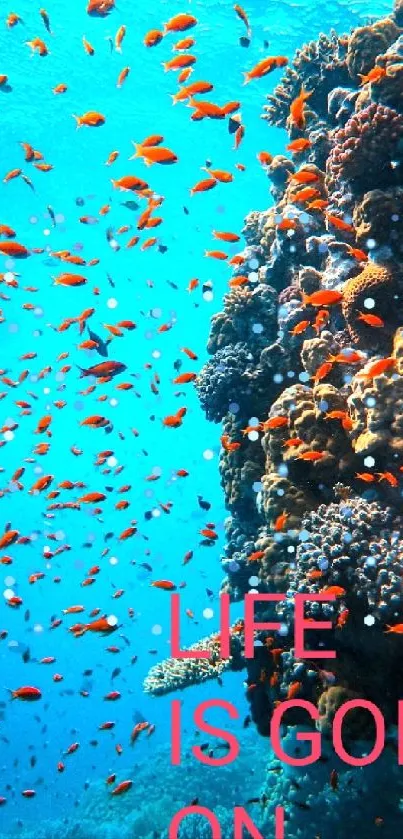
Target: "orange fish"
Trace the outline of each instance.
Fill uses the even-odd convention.
[[[384,471],[386,472],[376,473],[379,481],[385,480],[393,487],[397,487],[399,484],[398,479],[389,471]]]
[[[357,319],[372,327],[379,328],[383,328],[385,325],[383,319],[375,315],[359,312]]]
[[[269,57],[258,62],[251,70],[244,73],[244,85],[255,79],[259,79],[276,69],[284,66],[288,64],[288,59],[282,56],[277,56],[275,57]]]
[[[372,379],[394,368],[396,364],[396,359],[392,357],[387,357],[374,362],[373,362],[367,370],[367,371],[361,374],[364,378],[368,379]]]
[[[364,75],[359,73],[358,75],[361,79],[360,84],[361,85],[368,83],[372,83],[376,84],[377,83],[386,76],[386,68],[377,66],[370,70],[368,74]]]
[[[193,381],[197,378],[197,374],[195,373],[184,373],[182,374],[181,374],[173,380],[174,385],[175,384],[182,384],[189,383]]]
[[[169,149],[161,146],[152,146],[139,144],[135,144],[135,154],[130,159],[141,157],[146,165],[150,166],[155,163],[166,165],[176,163],[178,159],[177,155]]]
[[[146,47],[153,47],[160,43],[164,37],[164,33],[158,29],[154,29],[146,33],[145,37],[143,42]]]
[[[128,76],[130,72],[130,67],[126,65],[121,71],[118,76],[117,83],[116,87],[121,88],[124,82]]]
[[[315,451],[311,450],[297,456],[297,459],[309,462],[313,462],[318,461],[325,456],[326,452],[322,451]]]
[[[153,587],[168,591],[176,590],[176,586],[172,581],[168,580],[161,579],[159,580],[154,581],[149,584]]]
[[[375,481],[375,476],[371,473],[366,472],[362,473],[356,473],[355,477],[358,479],[363,481],[367,483],[371,483]]]
[[[268,420],[264,422],[263,426],[265,431],[280,428],[289,425],[289,418],[285,416],[277,416],[273,417]]]
[[[313,91],[306,91],[302,86],[300,93],[292,102],[290,107],[289,120],[291,125],[301,129],[305,128],[306,121],[305,116],[305,104],[309,97],[312,95]]]
[[[299,153],[305,151],[310,148],[312,144],[310,140],[306,138],[300,138],[293,141],[286,146],[286,149],[296,153]]]
[[[280,532],[285,529],[284,528],[289,517],[289,513],[285,512],[284,512],[278,516],[275,521],[273,525],[273,530],[276,532]]]
[[[165,72],[172,70],[176,70],[186,68],[192,65],[196,62],[196,57],[190,54],[183,54],[176,56],[168,61],[162,63]]]
[[[309,320],[303,320],[298,323],[292,330],[289,330],[291,335],[297,335],[302,333],[306,331],[307,328],[311,325]]]
[[[333,290],[322,289],[314,292],[309,295],[303,294],[303,302],[305,306],[310,305],[315,307],[320,306],[326,306],[338,304],[343,300],[343,293]]]
[[[324,588],[320,590],[320,593],[326,593],[332,595],[336,597],[341,597],[345,595],[346,594],[346,590],[340,586],[334,585],[333,586],[329,586]]]
[[[339,217],[332,214],[326,213],[326,218],[328,222],[337,229],[346,232],[355,234],[355,228],[350,224],[345,221]]]
[[[104,124],[106,120],[104,115],[99,112],[95,111],[89,111],[80,116],[73,114],[73,118],[75,119],[77,124],[77,128],[82,127],[80,126],[98,127]]]
[[[193,15],[185,13],[181,13],[176,15],[170,19],[164,25],[164,33],[171,32],[183,32],[193,27],[197,24],[197,19]]]

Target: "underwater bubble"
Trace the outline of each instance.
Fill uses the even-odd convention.
[[[157,624],[156,624],[152,627],[151,632],[154,635],[161,635],[163,630],[161,625]]]
[[[51,392],[50,388],[49,387],[45,387],[43,390],[43,392],[45,395],[49,395]]]
[[[262,483],[259,481],[255,481],[252,486],[253,491],[256,492],[256,493],[261,491],[263,487]]]
[[[51,232],[50,229],[47,228],[43,230],[43,235],[48,236],[49,236]]]
[[[207,302],[212,302],[212,301],[214,297],[213,292],[210,290],[208,290],[204,292],[202,296],[204,301]]]
[[[33,631],[38,634],[43,632],[44,631],[44,627],[40,624],[35,624],[33,628]]]
[[[254,640],[254,647],[261,647],[263,646],[263,642],[259,639],[255,639],[257,640]]]
[[[324,413],[328,411],[329,409],[329,403],[325,400],[320,400],[319,405],[319,410]]]
[[[298,377],[299,381],[304,383],[305,382],[309,381],[310,377],[308,373],[306,372],[301,372]]]
[[[258,594],[259,593],[257,589],[255,588],[250,588],[248,593],[250,594],[254,594],[254,593]]]
[[[259,279],[258,273],[256,272],[250,272],[248,276],[248,281],[253,284],[253,283],[257,283]]]
[[[293,545],[289,546],[288,545],[287,552],[291,554],[291,553],[295,553],[295,546],[291,546]]]
[[[311,534],[306,530],[304,529],[299,532],[299,537],[298,535],[299,541],[303,542],[309,540]]]
[[[214,458],[214,454],[213,450],[209,449],[206,449],[203,453],[203,458],[208,461],[212,460]]]
[[[113,467],[117,466],[118,462],[117,458],[114,456],[110,456],[107,460],[107,464],[109,467]]]
[[[375,301],[373,298],[369,297],[364,299],[363,304],[364,308],[369,309],[373,309],[375,306]]]
[[[231,402],[229,405],[229,411],[234,414],[238,413],[240,409],[240,408],[239,404],[235,402]]]
[[[161,352],[158,350],[153,350],[151,354],[154,359],[159,359],[161,356]]]
[[[118,305],[118,300],[117,302],[116,298],[109,298],[107,301],[107,307],[111,309],[115,309]]]
[[[276,491],[276,494],[280,497],[284,496],[285,492],[283,488],[282,490],[281,488]]]
[[[372,239],[374,238],[369,238],[366,243],[369,250],[374,249],[376,246],[376,240]]]
[[[252,431],[248,433],[248,439],[253,442],[258,440],[259,439],[259,435],[258,431]]]
[[[259,266],[259,261],[255,258],[251,258],[248,263],[249,267],[253,270],[257,270]]]
[[[248,581],[249,585],[253,586],[257,586],[259,583],[259,579],[258,577],[254,575],[255,576],[251,576]]]
[[[281,373],[276,373],[273,377],[273,382],[277,384],[281,384],[281,381],[282,383],[284,377],[283,376]]]
[[[259,424],[259,419],[256,417],[251,417],[248,422],[248,425],[255,427],[257,427]]]
[[[365,616],[363,621],[366,626],[373,626],[375,623],[375,619],[373,615],[369,615]]]
[[[398,222],[399,220],[399,215],[395,213],[391,215],[391,221],[394,222]]]
[[[366,406],[372,408],[370,407],[375,407],[376,403],[376,398],[374,397],[368,397],[365,401]]]
[[[3,595],[6,600],[9,600],[15,596],[15,592],[12,589],[8,588],[3,591]]]
[[[56,223],[62,223],[65,221],[65,217],[63,214],[59,213],[58,213],[56,214],[55,215],[55,219]]]
[[[252,327],[252,330],[254,334],[260,334],[262,333],[264,329],[263,325],[259,323],[255,323]]]
[[[157,518],[161,516],[161,510],[160,510],[157,508],[155,508],[152,512],[152,516],[155,518]]]
[[[161,476],[163,471],[161,467],[157,466],[155,467],[153,467],[151,471],[151,474],[155,476]]]
[[[367,456],[364,460],[364,465],[369,468],[375,466],[375,458],[372,456]]]
[[[5,584],[8,588],[14,585],[15,585],[16,581],[14,577],[10,576],[7,576],[4,581]]]
[[[40,307],[36,307],[33,312],[34,316],[38,317],[42,317],[44,313],[42,308]]]
[[[233,561],[229,563],[228,568],[231,573],[236,573],[240,568],[240,564],[235,561]]]
[[[112,407],[116,407],[118,404],[118,400],[115,398],[111,398],[109,401],[110,406]]]
[[[203,610],[203,617],[207,619],[212,619],[214,616],[214,612],[210,607],[209,609],[208,607]]]
[[[282,636],[285,636],[289,634],[289,629],[287,625],[285,624],[280,624],[280,626],[278,630],[278,634]]]
[[[107,622],[109,626],[117,626],[118,622],[118,618],[114,615],[109,615],[107,618]]]
[[[60,529],[55,532],[55,537],[57,541],[62,541],[64,538],[65,540],[65,532],[62,530]]]
[[[109,563],[114,566],[118,564],[119,561],[117,557],[113,556],[109,558]]]
[[[14,281],[15,277],[15,275],[11,272],[7,272],[4,274],[4,278],[3,278],[6,283],[11,283]]]
[[[329,563],[327,559],[320,559],[318,563],[320,570],[324,571],[328,569],[329,565]]]
[[[159,318],[162,316],[162,309],[160,308],[153,308],[151,311],[151,316],[158,319]]]
[[[55,376],[55,380],[58,382],[62,382],[64,380],[65,376],[62,372],[57,372]]]
[[[277,470],[278,475],[285,477],[288,475],[288,468],[286,464],[280,464]]]
[[[38,223],[38,217],[34,216],[32,216],[29,218],[29,222],[32,224],[34,224]]]

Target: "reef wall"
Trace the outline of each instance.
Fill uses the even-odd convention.
[[[213,317],[208,347],[211,357],[198,376],[196,388],[208,419],[222,424],[220,472],[229,517],[226,524],[223,590],[239,601],[249,590],[285,592],[287,600],[270,611],[284,625],[281,638],[267,631],[258,634],[255,659],[244,662],[240,648],[224,666],[247,669],[247,695],[258,731],[268,737],[272,710],[287,698],[307,698],[319,708],[318,729],[328,738],[336,709],[349,698],[369,699],[381,708],[390,736],[397,721],[397,700],[403,696],[403,588],[403,521],[402,517],[403,447],[403,4],[398,1],[391,16],[339,37],[334,32],[302,47],[267,102],[263,119],[288,131],[287,154],[274,156],[266,165],[274,205],[265,212],[250,212],[243,231],[246,244],[224,300],[223,311]],[[331,621],[332,631],[323,636],[312,630],[307,637],[308,649],[316,649],[319,641],[337,652],[337,659],[298,660],[292,650],[294,593],[334,593],[334,603],[311,603],[306,616]],[[165,692],[218,675],[214,658],[210,665],[196,663],[191,674],[180,661],[183,679],[171,678],[173,663],[168,660],[152,670],[145,686],[150,693]],[[345,736],[365,750],[374,733],[371,717],[364,711],[349,716]],[[291,725],[307,724],[307,717],[292,713],[287,720]],[[353,801],[356,786],[345,778],[341,785]],[[399,808],[397,779],[388,806]],[[364,834],[370,836],[377,817],[372,815]],[[273,779],[265,791],[273,797]],[[261,620],[269,614],[263,609],[258,614]]]

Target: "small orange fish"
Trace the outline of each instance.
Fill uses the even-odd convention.
[[[303,320],[296,324],[291,331],[290,329],[290,334],[294,335],[294,336],[302,333],[306,331],[307,328],[311,325],[309,320]]]
[[[335,290],[322,289],[314,292],[309,295],[303,294],[303,302],[305,306],[310,305],[315,307],[318,306],[322,307],[323,306],[335,305],[341,302],[343,298],[343,293]]]
[[[273,530],[276,532],[280,532],[284,530],[287,520],[289,517],[289,513],[285,512],[284,512],[278,516],[275,521],[273,525]]]
[[[95,111],[89,111],[80,116],[73,114],[73,118],[75,119],[77,124],[77,129],[83,126],[94,127],[98,127],[104,124],[106,120],[104,115],[99,112]]]
[[[306,124],[305,111],[305,105],[308,98],[312,95],[313,91],[306,91],[302,86],[300,93],[291,103],[289,117],[290,124],[300,129],[304,129]]]
[[[385,325],[384,320],[378,316],[361,312],[360,311],[356,319],[363,322],[369,326],[376,328],[383,328]]]
[[[305,151],[310,148],[312,144],[310,140],[306,138],[300,138],[293,141],[286,146],[286,149],[296,153],[299,153]]]
[[[339,217],[332,214],[326,213],[326,218],[328,222],[337,229],[346,232],[355,234],[355,228],[350,224],[345,221]]]
[[[197,19],[193,15],[186,13],[180,13],[169,19],[167,23],[164,24],[164,33],[171,32],[183,32],[193,27],[197,24]]]
[[[282,416],[278,415],[278,416],[273,417],[268,420],[264,422],[263,427],[265,431],[279,428],[284,427],[289,425],[289,418],[286,416]]]
[[[297,456],[297,459],[309,462],[313,462],[321,460],[325,456],[326,452],[322,451],[315,451],[311,450]]]
[[[383,67],[376,66],[369,71],[366,75],[358,74],[361,80],[359,85],[363,85],[367,83],[372,83],[376,84],[383,78],[386,76],[386,69]]]
[[[342,597],[346,594],[346,590],[342,587],[335,585],[331,586],[329,586],[324,588],[320,590],[320,593],[324,593],[328,594],[333,595],[336,597]]]
[[[360,480],[367,483],[371,483],[375,481],[375,476],[371,473],[365,472],[363,473],[356,473],[355,477]]]
[[[396,359],[390,356],[379,360],[372,363],[368,369],[360,375],[367,379],[372,379],[394,368],[396,364]]]
[[[163,32],[157,29],[153,29],[146,33],[145,37],[143,42],[146,47],[153,47],[159,44],[162,40],[164,36]]]
[[[389,484],[389,485],[393,487],[397,487],[399,484],[398,479],[389,471],[384,471],[386,472],[376,473],[379,481],[386,480]]]
[[[275,57],[269,57],[260,61],[249,71],[243,73],[244,77],[244,86],[253,80],[262,78],[274,70],[286,66],[288,63],[288,58],[281,56],[277,56]]]
[[[159,580],[154,581],[149,584],[153,587],[168,591],[176,590],[176,586],[172,581],[168,580],[161,579]]]

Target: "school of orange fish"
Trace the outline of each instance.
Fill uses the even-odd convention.
[[[171,101],[190,107],[190,120],[227,120],[236,153],[245,135],[239,100],[218,104],[205,98],[214,88],[209,81],[192,79],[197,67],[196,38],[198,20],[190,13],[175,14],[162,28],[144,32],[143,49],[156,51],[167,41],[175,56],[163,62],[164,70],[177,73],[177,89]],[[27,464],[44,463],[52,447],[52,412],[36,419],[32,430],[35,442],[30,452],[20,451],[20,459],[0,492],[3,499],[12,491],[43,498],[45,522],[49,525],[63,510],[79,511],[89,505],[95,518],[101,519],[108,492],[42,468],[40,476],[27,486],[24,481]],[[91,319],[97,310],[89,298],[87,307],[61,318],[53,328],[57,334],[71,334],[74,347],[79,336],[78,350],[92,354],[93,363],[81,367],[80,377],[90,383],[78,391],[82,398],[94,393],[101,404],[109,398],[108,388],[97,395],[102,385],[121,391],[135,390],[125,364],[106,358],[108,349],[137,327],[130,318],[104,324],[104,339],[91,330]],[[135,233],[129,224],[112,231],[114,246],[143,251],[160,247],[156,230],[162,226],[164,197],[154,191],[151,180],[129,173],[118,178],[110,178],[114,190],[133,196],[139,204]],[[32,373],[40,384],[53,372],[50,364],[37,372],[32,365],[38,353],[24,347],[19,361],[29,363],[14,379],[8,375],[6,352],[1,377],[0,399],[10,401],[19,409],[20,422],[2,425],[0,447],[5,447],[18,433],[19,426],[35,414],[35,388],[21,392]],[[95,300],[102,290],[90,281],[91,268],[100,262],[99,258],[85,260],[79,253],[66,250],[52,251],[51,257],[62,264],[53,281],[56,286],[73,289],[85,286]],[[327,212],[327,205],[314,186],[318,176],[302,167],[289,178],[301,187],[291,200],[309,212],[324,213],[329,229],[353,230],[343,219]],[[307,313],[291,332],[298,335],[312,325],[318,335],[329,319],[329,307],[341,304],[342,292],[321,290],[303,298]],[[32,189],[37,172],[46,175],[54,166],[26,139],[21,142],[22,165],[3,174],[4,185],[21,178]],[[176,152],[165,146],[163,134],[154,134],[135,144],[131,160],[142,160],[146,167],[177,165]],[[14,260],[17,268],[44,252],[44,248],[31,248],[18,240],[17,232],[5,222],[0,225],[0,254],[7,260]],[[111,636],[119,625],[98,607],[67,629],[77,640],[88,633]],[[24,534],[22,525],[9,521],[0,537],[0,565],[13,566],[15,546],[30,545],[30,537]],[[231,171],[205,166],[205,176],[189,186],[191,196],[209,191],[234,179]],[[256,82],[288,63],[285,56],[268,56],[244,73],[244,85]],[[43,36],[26,41],[23,46],[46,61],[49,51],[48,37],[52,34],[52,23],[45,8],[37,11],[44,30]],[[315,372],[315,383],[325,379],[335,364],[363,364],[363,353],[351,349],[331,357]],[[312,93],[302,89],[290,107],[290,123],[304,133],[306,103]],[[23,270],[5,270],[0,276],[2,302],[7,302],[15,289],[21,288]],[[92,110],[73,116],[80,131],[101,130],[107,119],[101,112]],[[95,464],[102,474],[119,475],[125,466],[113,465],[114,447],[99,450]],[[33,703],[42,699],[42,692],[34,685],[16,685],[11,691],[12,700]],[[77,604],[66,603],[61,616],[54,616],[49,628],[55,630],[63,625],[63,619],[85,613],[88,608],[82,604],[82,590]],[[87,415],[79,425],[116,434],[110,421],[103,413]],[[106,545],[97,563],[91,566],[80,584],[83,590],[94,585],[102,571],[102,562],[111,552]],[[222,249],[206,249],[205,256],[240,269],[244,261],[242,255],[230,256]],[[87,11],[90,16],[106,17],[114,10],[114,0],[89,0]],[[176,412],[161,418],[161,426],[175,431],[185,422],[187,407],[182,405]],[[113,796],[119,796],[132,786],[133,779],[118,779],[114,773],[105,778]],[[129,510],[131,485],[125,483],[116,489],[115,511]],[[77,375],[66,348],[57,357],[58,373],[73,378]],[[117,538],[122,544],[136,535],[138,523],[130,514]],[[395,365],[393,357],[374,362],[364,373],[370,379]],[[197,535],[210,547],[218,538],[214,522],[207,521]],[[3,618],[5,622],[7,609],[20,610],[28,605],[13,591],[4,599]],[[212,236],[219,243],[235,244],[242,238],[236,232],[213,229]],[[369,472],[357,475],[364,483],[382,479],[396,486],[397,477],[388,472],[375,475]],[[302,135],[286,147],[298,161],[298,154],[310,147],[310,140]],[[133,745],[143,731],[149,737],[154,731],[153,723],[140,722],[135,725],[129,739]],[[186,585],[169,579],[153,579],[150,586],[169,592]],[[24,285],[29,300],[21,305],[24,311],[35,311],[38,286]],[[245,37],[251,37],[251,26],[245,11],[237,3],[233,10],[245,29]],[[197,379],[196,371],[178,373],[172,384],[185,386]],[[359,318],[375,329],[385,325],[375,313],[359,313]],[[45,550],[44,559],[49,560],[71,550],[66,543]],[[120,54],[124,53],[125,25],[116,30],[113,47]],[[48,572],[32,569],[28,576],[29,585],[40,585]],[[346,429],[352,422],[346,412],[334,411],[325,418],[340,421]],[[236,451],[243,443],[222,435],[220,444],[229,452]],[[278,416],[258,426],[260,431],[287,423],[287,418]],[[21,16],[13,12],[6,17],[7,29],[23,26]],[[52,89],[55,97],[68,93],[68,79],[61,79]],[[123,66],[116,80],[117,89],[122,88],[130,72],[130,66]],[[228,282],[230,288],[248,284],[248,275],[238,274]],[[113,148],[105,161],[108,173],[121,153]],[[266,150],[256,155],[264,170],[273,158]],[[181,348],[186,362],[197,362],[197,354],[189,347]],[[282,513],[272,525],[276,532],[285,529],[287,516]],[[278,228],[291,231],[295,223],[290,217],[278,220]],[[366,252],[350,246],[350,252],[360,263],[368,259]],[[298,457],[305,460],[319,459],[324,453],[309,450]],[[186,291],[193,295],[202,283],[190,277]],[[82,47],[89,56],[94,55],[94,46],[83,36]],[[150,390],[157,395],[160,382],[158,374],[154,372]],[[52,401],[56,412],[63,411],[67,404],[63,398]],[[103,698],[110,702],[118,701],[121,692],[112,690]],[[160,501],[160,510],[169,515],[173,503]],[[73,443],[70,453],[79,459],[84,450]],[[74,754],[80,746],[76,741],[65,750],[64,755]],[[112,207],[108,203],[99,208],[99,216],[107,216]],[[284,445],[291,447],[300,445],[300,439],[292,436]],[[171,321],[158,327],[159,335],[172,329]],[[36,796],[35,789],[20,790],[25,799]],[[178,466],[176,477],[186,479],[189,471]],[[193,550],[187,550],[181,564],[191,562]],[[40,663],[54,665],[56,658],[46,655]],[[12,81],[0,74],[0,86],[6,88]],[[63,757],[55,768],[60,774],[66,769]],[[91,218],[83,214],[79,220],[82,225],[91,224]],[[47,542],[58,542],[57,534],[49,532]],[[63,682],[63,674],[54,672],[53,682]],[[113,593],[114,600],[124,596],[123,587]],[[113,729],[114,721],[104,722],[99,728]],[[160,475],[151,473],[145,481],[157,481]],[[113,643],[106,649],[112,654],[120,651]],[[0,640],[8,638],[8,629],[0,630]],[[243,173],[247,166],[235,162],[235,168]],[[134,618],[134,609],[127,607],[128,618]],[[119,755],[124,747],[118,743],[115,749]],[[257,551],[249,560],[260,559]],[[54,577],[55,584],[61,582],[61,577]],[[7,319],[1,310],[1,323]],[[59,474],[64,464],[57,463]],[[0,805],[8,800],[1,795]],[[245,428],[244,435],[255,429]]]

